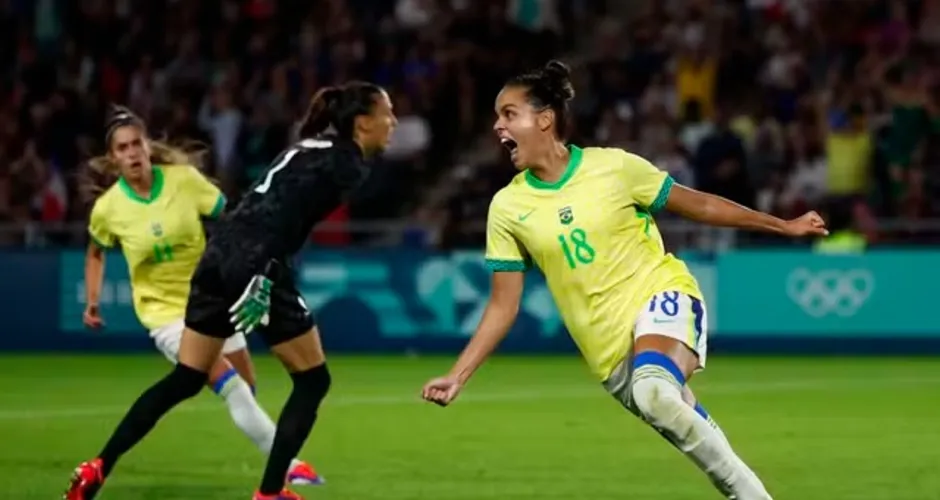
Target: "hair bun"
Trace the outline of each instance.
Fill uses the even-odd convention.
[[[574,89],[570,79],[571,70],[568,65],[558,60],[550,60],[544,67],[542,71],[545,78],[549,84],[550,90],[555,97],[564,101],[571,100],[575,95]]]
[[[568,80],[570,77],[570,69],[568,65],[558,60],[551,60],[545,65],[544,69],[545,73],[561,80]]]

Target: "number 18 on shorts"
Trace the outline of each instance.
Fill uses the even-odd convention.
[[[661,335],[678,340],[693,350],[698,355],[700,368],[704,368],[707,354],[707,315],[704,302],[700,299],[678,291],[664,291],[653,295],[645,308],[640,312],[634,328],[634,337],[638,338],[644,335]]]

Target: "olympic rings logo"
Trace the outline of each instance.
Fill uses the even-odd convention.
[[[832,314],[842,317],[852,317],[874,293],[875,279],[869,271],[864,269],[811,271],[805,268],[798,268],[791,272],[787,279],[787,295],[808,315],[819,318]]]

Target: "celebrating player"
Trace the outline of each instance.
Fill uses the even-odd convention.
[[[564,140],[569,101],[574,95],[566,65],[553,60],[541,70],[511,78],[497,97],[495,130],[520,173],[492,199],[488,215],[486,261],[493,273],[491,296],[476,332],[448,375],[429,381],[423,389],[423,398],[443,406],[452,403],[470,377],[504,338],[515,319],[523,289],[523,272],[535,264],[543,273],[566,326],[596,376],[616,399],[690,458],[729,499],[746,500],[770,499],[760,480],[735,453],[719,428],[694,398],[686,382],[706,365],[706,308],[695,280],[683,262],[666,252],[651,214],[663,208],[702,223],[773,232],[793,237],[826,234],[823,220],[814,211],[790,222],[747,209],[722,198],[683,187],[642,158],[619,149],[566,147]]]
[[[89,160],[86,190],[96,198],[90,217],[89,230],[92,241],[87,249],[85,270],[86,296],[85,325],[93,329],[103,325],[98,306],[105,264],[105,250],[119,243],[128,265],[136,314],[158,348],[171,362],[176,363],[182,335],[190,279],[205,248],[205,234],[200,219],[220,216],[225,204],[225,196],[193,166],[200,162],[197,154],[148,138],[144,121],[125,108],[117,107],[112,110],[106,126],[108,154]],[[208,380],[213,391],[225,400],[233,421],[265,454],[269,453],[274,441],[275,425],[254,398],[255,375],[244,335],[234,335],[225,342],[221,357],[210,368]],[[323,481],[307,463],[294,459],[288,478],[294,484],[318,484]]]
[[[177,364],[173,371],[140,396],[96,459],[81,465],[73,478],[68,499],[91,500],[120,457],[140,441],[171,408],[200,392],[228,339],[256,328],[290,373],[294,386],[278,421],[277,430],[259,491],[254,495],[255,500],[296,500],[302,497],[284,488],[284,479],[293,457],[300,451],[316,419],[318,409],[331,384],[318,332],[308,309],[294,285],[289,261],[305,242],[314,225],[333,211],[368,175],[367,159],[386,147],[397,122],[387,93],[376,85],[358,82],[320,90],[313,98],[299,132],[302,140],[282,153],[231,213],[223,215],[193,276]],[[336,135],[320,135],[331,126]]]

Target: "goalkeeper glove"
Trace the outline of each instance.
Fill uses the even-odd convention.
[[[266,326],[269,322],[269,315],[273,282],[267,275],[275,263],[271,261],[266,268],[266,272],[253,276],[241,296],[229,310],[232,314],[230,321],[235,327],[236,333],[248,334],[259,326]]]

